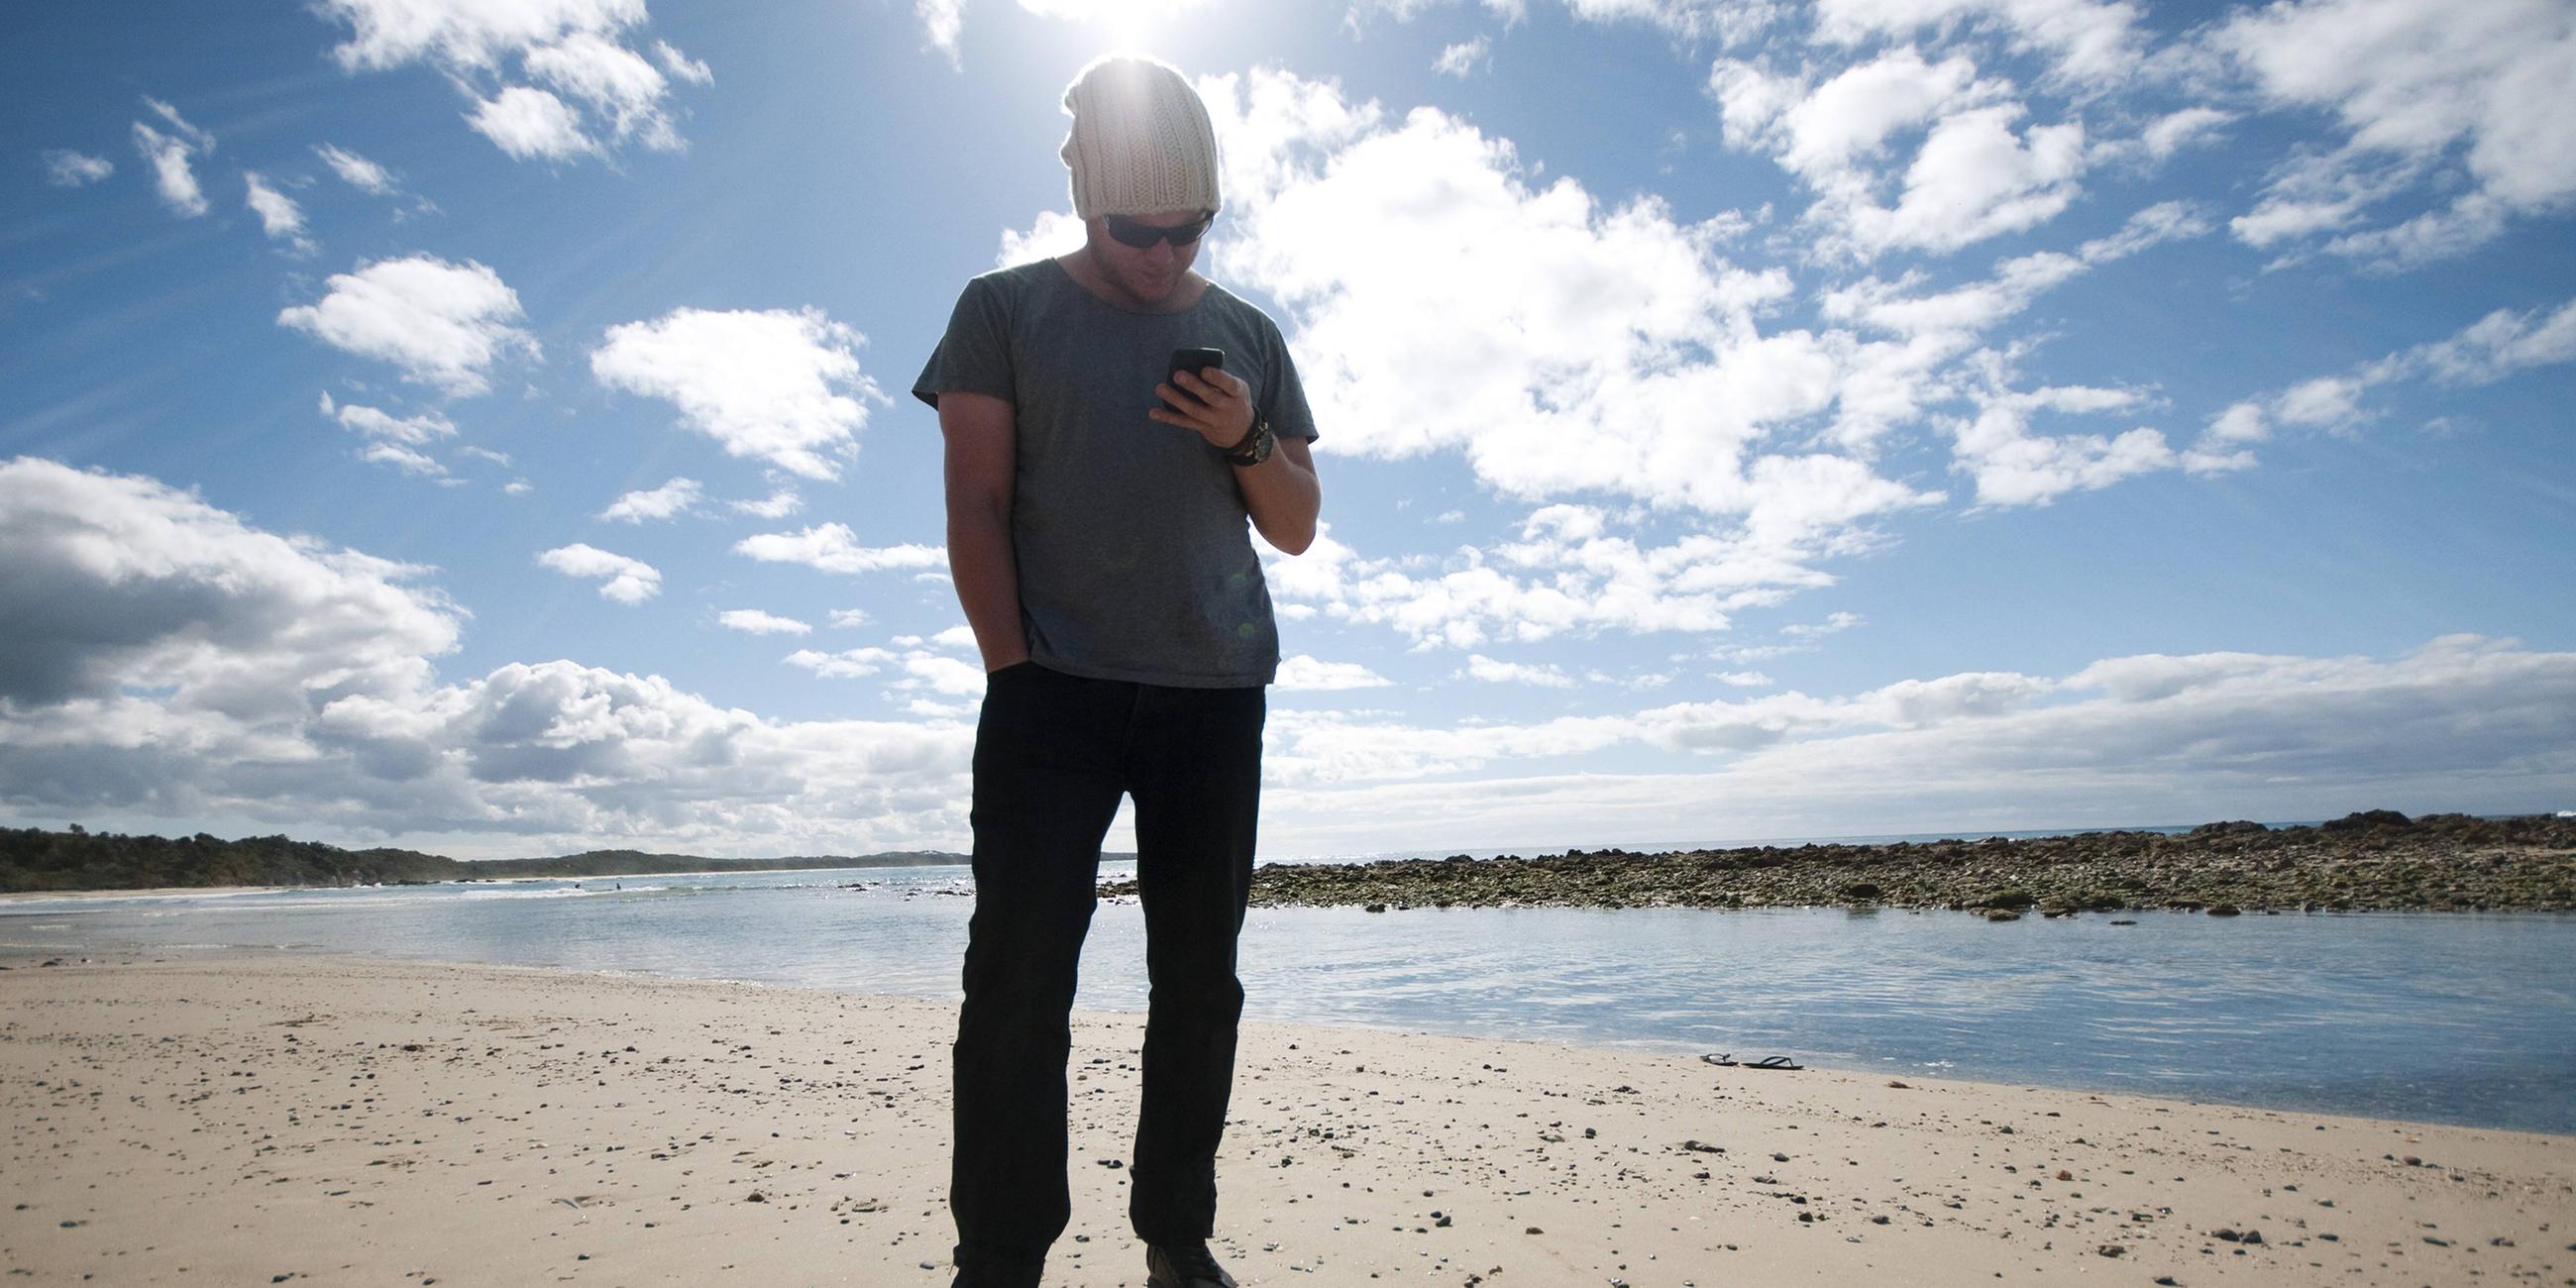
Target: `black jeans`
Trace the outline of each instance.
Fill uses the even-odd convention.
[[[1022,663],[989,676],[974,749],[972,817],[976,898],[963,970],[964,1000],[953,1056],[954,1116],[951,1204],[959,1234],[960,1284],[1034,1284],[1046,1251],[1069,1223],[1067,1100],[1068,1023],[1080,951],[1094,907],[1100,844],[1124,794],[1133,796],[1150,989],[1138,1133],[1128,1171],[1131,1225],[1147,1243],[1187,1243],[1212,1235],[1216,1200],[1214,1158],[1227,1114],[1242,999],[1234,957],[1250,885],[1257,820],[1264,689],[1190,689],[1082,678]]]

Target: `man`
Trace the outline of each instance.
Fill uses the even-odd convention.
[[[1317,433],[1280,330],[1260,311],[1191,270],[1219,202],[1216,142],[1204,104],[1176,70],[1148,59],[1111,58],[1085,68],[1063,100],[1074,124],[1062,151],[1087,243],[1077,252],[972,280],[913,392],[936,408],[944,440],[950,567],[988,676],[973,762],[974,910],[963,971],[965,999],[953,1053],[956,1288],[1030,1288],[1069,1217],[1066,1066],[1078,954],[1093,910],[1100,844],[1124,794],[1132,797],[1150,988],[1139,1125],[1129,1168],[1131,1226],[1144,1242],[1151,1288],[1233,1288],[1206,1245],[1215,1228],[1215,1155],[1227,1113],[1242,996],[1234,960],[1252,873],[1265,699],[1279,656],[1271,602],[1245,525],[1291,556],[1313,542],[1321,496],[1308,445]],[[1223,364],[1175,370],[1176,349],[1221,349]]]

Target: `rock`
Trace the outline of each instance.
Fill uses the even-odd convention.
[[[2271,829],[2262,823],[2245,820],[2232,820],[2199,825],[2185,835],[2192,838],[2206,838],[2268,833]]]
[[[2319,830],[2327,832],[2343,832],[2362,831],[2377,827],[2411,827],[2413,822],[2404,813],[2390,810],[2370,810],[2353,813],[2319,825]]]

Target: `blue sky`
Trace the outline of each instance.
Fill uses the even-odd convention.
[[[2362,807],[2519,812],[2576,805],[2576,473],[2567,464],[2576,294],[2576,4],[2307,0],[2239,8],[2035,0],[1361,0],[1337,3],[327,1],[11,8],[0,38],[0,822],[266,833],[493,857],[613,845],[754,856],[965,844],[966,766],[980,681],[944,569],[936,424],[905,391],[969,275],[1068,246],[1061,86],[1097,53],[1143,48],[1197,77],[1220,127],[1227,203],[1200,266],[1281,320],[1318,410],[1325,539],[1269,569],[1289,657],[1271,703],[1264,852],[1272,856],[2330,816]]]

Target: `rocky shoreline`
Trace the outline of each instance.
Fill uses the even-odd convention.
[[[2539,816],[2491,820],[2446,813],[2415,818],[2377,809],[2315,826],[2272,828],[2253,822],[2212,823],[2181,834],[2115,831],[2049,838],[1757,847],[1644,854],[1613,849],[1524,858],[1397,860],[1360,865],[1267,865],[1256,870],[1251,902],[1259,906],[1362,906],[1371,911],[1431,907],[1743,908],[1855,906],[1976,911],[1996,920],[2152,909],[2207,912],[2514,911],[2576,912],[2576,819]],[[1131,880],[1103,883],[1103,895],[1134,895]]]

